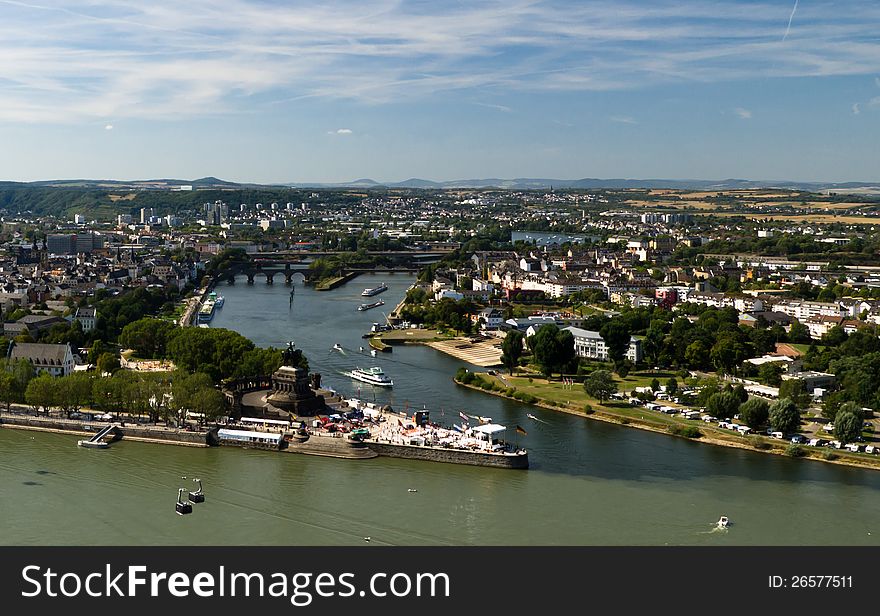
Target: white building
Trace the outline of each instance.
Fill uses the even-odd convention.
[[[608,350],[600,333],[575,327],[568,327],[563,329],[571,332],[574,338],[576,356],[581,357],[595,359],[606,361],[609,359]],[[642,360],[642,350],[641,341],[635,337],[631,337],[630,343],[626,353],[626,358],[635,363],[637,363]]]
[[[73,370],[76,362],[69,344],[16,343],[12,343],[8,358],[13,361],[20,359],[25,359],[31,363],[36,373],[46,372],[54,376],[68,376]]]

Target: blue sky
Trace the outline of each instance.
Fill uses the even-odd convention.
[[[365,177],[387,181],[418,177],[439,180],[486,177],[750,178],[831,181],[880,181],[880,1],[736,1],[720,0],[570,2],[519,0],[477,2],[330,0],[318,3],[259,0],[40,0],[0,1],[0,179],[197,177],[209,175],[240,181],[342,181]]]

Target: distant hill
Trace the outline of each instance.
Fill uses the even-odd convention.
[[[287,182],[275,184],[241,183],[224,180],[211,176],[190,180],[168,178],[130,181],[77,179],[24,182],[0,181],[0,188],[16,188],[39,187],[126,190],[169,190],[191,185],[195,189],[233,190],[294,188],[337,189],[352,188],[461,189],[545,190],[552,189],[670,189],[693,190],[781,189],[813,192],[830,191],[861,193],[880,193],[880,182],[844,182],[838,183],[752,180],[731,178],[718,180],[676,179],[591,178],[573,179],[533,178],[492,178],[437,181],[415,178],[393,182],[381,182],[368,178],[362,178],[348,182],[332,183],[304,182]]]
[[[613,178],[609,179],[589,178],[571,180],[544,178],[520,178],[506,179],[496,178],[455,180],[438,182],[419,178],[411,178],[400,182],[379,182],[369,179],[360,179],[352,182],[330,183],[285,183],[288,187],[307,188],[385,187],[390,188],[433,189],[478,189],[495,188],[507,190],[588,189],[657,189],[662,188],[686,190],[732,190],[772,188],[814,192],[825,190],[858,191],[880,190],[880,182],[855,182],[835,183],[780,181],[760,181],[740,179],[708,180],[676,179],[635,179]]]

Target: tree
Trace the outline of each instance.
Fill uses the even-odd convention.
[[[841,407],[836,416],[834,423],[834,428],[833,432],[836,438],[843,443],[849,443],[858,440],[861,434],[863,422],[863,418],[849,410],[845,410]]]
[[[779,399],[786,398],[792,400],[798,407],[804,407],[809,404],[811,397],[807,391],[803,381],[799,379],[786,379],[781,382],[779,389]]]
[[[549,377],[554,371],[562,372],[571,367],[575,357],[573,336],[569,330],[561,330],[554,325],[547,324],[541,327],[528,341],[533,354],[534,360],[544,375]]]
[[[758,370],[758,377],[760,381],[769,386],[774,387],[779,387],[782,381],[781,376],[784,368],[777,362],[769,362],[761,365]]]
[[[31,380],[28,384],[25,393],[25,399],[28,405],[31,406],[34,412],[38,412],[39,408],[43,407],[47,415],[51,407],[55,405],[56,401],[56,386],[54,377],[47,373],[43,373]]]
[[[169,415],[179,426],[185,419],[188,411],[196,412],[193,407],[198,403],[198,397],[202,390],[214,388],[212,379],[206,374],[202,373],[189,374],[179,370],[173,374],[171,388],[172,400],[169,406]]]
[[[791,325],[789,333],[789,338],[792,343],[808,344],[811,342],[811,338],[809,330],[806,325],[803,324],[798,321],[794,321]]]
[[[612,319],[603,325],[599,332],[605,344],[608,354],[609,359],[616,364],[621,363],[625,357],[631,341],[631,333],[624,323],[618,319]]]
[[[512,330],[507,333],[502,344],[502,351],[501,362],[508,370],[510,375],[513,375],[515,369],[518,365],[523,352],[523,334],[517,330]]]
[[[723,391],[714,394],[709,398],[706,405],[706,409],[709,414],[717,418],[724,419],[728,419],[734,416],[738,412],[740,403],[738,397],[732,392]]]
[[[746,425],[755,430],[759,429],[767,423],[769,416],[769,403],[759,398],[751,398],[739,406],[739,415]]]
[[[800,424],[800,412],[795,402],[788,398],[781,398],[770,406],[769,413],[769,419],[771,427],[774,431],[778,431],[784,434],[791,434],[797,432]]]
[[[15,379],[11,372],[4,370],[0,370],[0,401],[5,405],[7,413],[9,411],[12,402],[16,401],[18,394]]]
[[[584,389],[587,394],[603,402],[618,391],[618,386],[612,375],[609,371],[600,369],[593,372],[584,382]]]
[[[696,340],[686,347],[684,359],[688,367],[698,370],[706,368],[709,363],[709,348],[703,340]]]
[[[165,356],[167,339],[176,326],[172,323],[161,319],[151,318],[143,318],[128,324],[123,328],[118,340],[122,347],[134,349],[138,356],[144,358],[161,358]]]
[[[650,387],[652,391],[656,392],[660,390],[660,383],[659,381],[655,376],[650,383]]]
[[[666,386],[666,393],[671,395],[675,395],[678,391],[678,382],[674,377],[670,377],[667,381]]]
[[[111,375],[120,369],[120,360],[114,353],[103,353],[98,359],[96,367],[99,375],[109,374]]]
[[[92,400],[92,385],[90,377],[86,374],[81,372],[74,372],[69,375],[55,378],[56,396],[56,403],[69,418],[71,414],[77,411],[84,406],[89,405]]]

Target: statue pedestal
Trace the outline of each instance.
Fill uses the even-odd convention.
[[[304,369],[283,365],[272,376],[272,391],[267,397],[268,403],[289,413],[299,416],[312,416],[324,410],[325,406],[323,397],[319,397],[311,388],[308,371]]]

